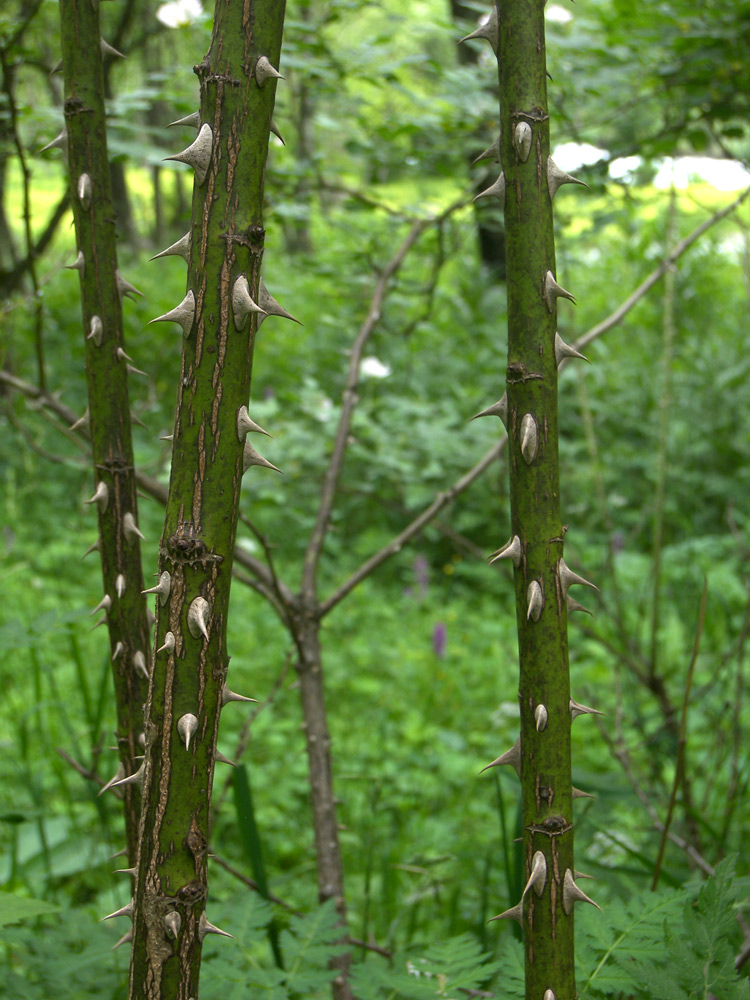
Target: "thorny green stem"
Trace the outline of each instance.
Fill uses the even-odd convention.
[[[196,68],[201,92],[199,131],[183,158],[196,170],[188,258],[188,293],[173,317],[184,333],[170,484],[160,552],[154,666],[147,706],[143,804],[134,904],[129,1000],[186,1000],[197,997],[203,937],[218,932],[206,916],[210,806],[218,730],[228,666],[227,619],[243,471],[260,460],[239,418],[249,398],[263,247],[263,183],[284,20],[284,0],[217,0],[210,53]],[[254,468],[252,475],[272,473]]]
[[[74,217],[78,257],[75,263],[80,279],[94,477],[93,505],[97,510],[104,593],[104,617],[108,626],[117,712],[117,743],[124,776],[135,771],[135,759],[142,751],[138,739],[142,731],[150,639],[142,577],[135,478],[121,302],[124,294],[117,263],[107,144],[98,6],[90,0],[60,0],[61,31],[71,203]],[[128,863],[135,859],[140,796],[137,786],[124,786]]]

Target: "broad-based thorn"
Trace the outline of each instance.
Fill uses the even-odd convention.
[[[543,1000],[557,1000],[556,995],[553,990],[547,988],[543,996]]]
[[[262,312],[270,316],[275,316],[289,320],[300,325],[304,325],[300,321],[282,307],[280,304],[268,290],[262,278],[259,280],[258,293],[258,303]],[[267,317],[264,315],[259,318],[258,326]]]
[[[583,181],[565,172],[554,163],[552,157],[548,156],[547,161],[547,176],[548,188],[551,200],[554,199],[557,190],[563,185],[569,183],[581,185],[588,188],[588,185]]]
[[[255,699],[238,694],[228,688],[225,683],[222,688],[221,700],[222,708],[230,702],[240,702],[257,703],[257,699]]]
[[[134,901],[132,898],[127,905],[99,919],[102,921],[122,916],[132,917],[134,910]]]
[[[581,715],[588,714],[599,715],[603,716],[605,713],[592,707],[579,703],[571,698],[569,701],[569,707],[572,720]]]
[[[131,927],[115,944],[112,948],[112,951],[117,950],[121,946],[126,943],[132,942],[133,938],[133,931]]]
[[[97,794],[98,796],[102,795],[124,777],[124,767],[122,763],[120,763],[114,776],[109,781],[104,784]]]
[[[500,160],[500,140],[498,136],[490,146],[476,157],[470,164],[474,165],[486,159],[493,159]]]
[[[166,157],[165,159],[186,163],[194,169],[197,183],[202,184],[207,175],[211,160],[213,145],[213,133],[211,127],[207,124],[203,124],[194,142],[184,150],[172,156]]]
[[[537,896],[541,897],[545,888],[547,876],[547,864],[545,856],[542,851],[536,851],[533,856],[530,875],[522,894],[522,900],[527,894],[532,887]]]
[[[526,162],[529,156],[533,137],[532,128],[527,122],[521,121],[516,125],[513,136],[513,145],[521,162]]]
[[[79,271],[82,278],[85,273],[85,259],[82,250],[79,250],[75,262],[69,265],[65,265],[66,269],[73,269]]]
[[[105,41],[103,38],[100,38],[100,46],[102,57],[108,56],[112,58],[119,58],[126,59],[125,55]]]
[[[534,417],[530,413],[526,413],[522,418],[520,432],[520,448],[522,456],[527,464],[530,465],[536,457],[538,449],[538,438],[537,423]]]
[[[164,651],[170,653],[175,649],[176,643],[176,637],[172,631],[166,631],[163,645],[156,650],[157,654]]]
[[[126,587],[126,579],[124,574],[117,574],[115,581],[115,590],[119,599],[121,599],[125,591]]]
[[[142,591],[142,594],[149,594],[153,593],[158,595],[160,605],[164,606],[168,600],[171,590],[171,576],[169,572],[165,570],[160,575],[158,583],[153,587]]]
[[[137,296],[143,297],[143,293],[124,278],[117,269],[115,273],[116,279],[116,286],[120,300],[127,296],[134,298]]]
[[[534,712],[535,725],[538,732],[542,732],[546,728],[548,720],[548,712],[546,706],[540,703],[536,708]]]
[[[201,126],[201,122],[200,111],[196,111],[191,114],[169,123],[167,127],[183,126],[187,126],[195,128],[197,132]]]
[[[90,208],[92,197],[92,183],[90,175],[86,173],[82,173],[78,178],[77,187],[77,196],[82,207],[86,212]]]
[[[254,313],[261,313],[265,312],[253,299],[250,293],[248,281],[246,275],[242,274],[234,281],[232,292],[232,306],[235,326],[238,331],[243,329],[249,316]]]
[[[574,879],[572,871],[568,868],[565,872],[563,883],[563,910],[569,916],[575,902],[585,902],[591,904],[601,911],[601,907],[596,903],[578,887]]]
[[[558,367],[565,358],[574,358],[583,360],[589,363],[589,359],[573,347],[564,342],[558,333],[555,334],[555,356]]]
[[[243,474],[252,466],[264,467],[283,474],[279,468],[269,462],[254,449],[250,442],[245,440],[243,452]]]
[[[503,204],[505,203],[506,189],[506,184],[504,172],[501,172],[499,176],[493,184],[476,195],[473,200],[475,202],[486,197],[495,197]]]
[[[107,594],[105,594],[99,604],[89,613],[92,616],[103,610],[107,614],[112,607],[112,598]]]
[[[233,935],[225,931],[210,923],[203,912],[200,916],[198,933],[199,939],[202,942],[206,935],[213,934],[233,938]]]
[[[285,142],[274,120],[272,118],[270,125],[270,132],[274,134],[284,146]]]
[[[247,407],[244,405],[239,408],[237,415],[237,432],[239,440],[243,441],[248,433],[253,432],[262,434],[270,437],[271,435],[250,418]]]
[[[190,633],[196,639],[202,635],[208,642],[209,638],[207,628],[208,618],[210,614],[210,607],[208,602],[203,596],[198,596],[190,604],[187,615],[187,622]]]
[[[81,428],[90,428],[90,419],[89,408],[87,407],[81,417],[72,424],[69,428],[70,431],[75,431]]]
[[[510,919],[518,921],[522,926],[523,922],[523,897],[520,902],[513,907],[491,918],[489,922],[502,919]]]
[[[127,874],[133,877],[135,877],[137,873],[137,869],[134,867],[130,868],[113,870],[115,871],[113,873]]]
[[[594,794],[585,792],[575,787],[572,787],[572,799],[585,798],[589,798],[593,799],[597,797]]]
[[[573,585],[582,585],[590,587],[598,592],[599,588],[594,584],[573,571],[567,566],[563,558],[558,561],[557,571],[563,594],[567,596],[569,588]]]
[[[145,656],[143,652],[139,650],[134,653],[133,658],[133,666],[137,674],[141,675],[146,681],[150,681],[150,677]]]
[[[125,647],[123,641],[118,641],[112,654],[111,658],[113,662],[117,660],[119,656],[123,653]]]
[[[487,416],[495,416],[499,417],[507,429],[508,404],[506,392],[499,401],[487,408],[474,415],[471,419],[472,420]]]
[[[101,319],[97,314],[91,317],[90,330],[86,338],[88,340],[93,340],[96,347],[101,346],[103,335],[103,324]]]
[[[132,512],[126,512],[123,517],[123,533],[130,542],[134,542],[136,538],[145,541],[145,537],[141,532],[136,524],[134,516]]]
[[[567,299],[574,303],[577,301],[574,296],[557,283],[552,272],[548,270],[545,275],[543,283],[543,295],[546,306],[550,313],[554,312],[556,299],[562,297]]]
[[[136,772],[126,777],[121,778],[116,781],[112,782],[110,787],[117,787],[131,784],[135,784],[142,788],[144,779],[144,764],[142,763]]]
[[[190,742],[198,730],[199,722],[196,716],[190,713],[187,713],[179,718],[177,724],[177,731],[186,749],[189,750]]]
[[[489,15],[483,23],[476,29],[459,40],[459,44],[469,40],[478,39],[486,39],[492,47],[494,53],[498,54],[499,34],[497,10],[493,2]]]
[[[589,615],[593,616],[593,612],[592,612],[574,599],[570,594],[566,594],[566,604],[568,613],[575,611],[583,612]]]
[[[94,543],[92,543],[83,555],[81,559],[84,559],[90,554],[95,551],[98,551],[100,547],[98,538]]]
[[[50,142],[39,150],[40,153],[51,149],[61,149],[67,157],[68,149],[68,134],[67,129],[64,125],[62,131]]]
[[[483,768],[479,773],[482,773],[492,767],[507,765],[511,766],[515,770],[519,777],[521,772],[521,746],[520,735],[511,748]]]
[[[532,580],[529,584],[527,590],[527,612],[526,616],[527,620],[531,619],[532,621],[537,622],[541,616],[544,601],[542,589],[538,580]]]
[[[515,534],[504,546],[492,554],[489,559],[489,564],[491,565],[500,560],[509,558],[515,567],[519,567],[521,562],[522,552],[520,537]]]
[[[214,755],[215,762],[224,763],[234,767],[238,765],[233,761],[227,757],[217,750]]]
[[[267,80],[272,79],[285,79],[271,64],[266,56],[262,55],[258,59],[255,65],[254,71],[254,75],[259,88],[263,87]]]
[[[150,258],[151,261],[172,255],[181,256],[186,262],[188,259],[191,241],[191,234],[189,230],[185,235],[161,252]]]
[[[171,911],[165,915],[164,920],[165,929],[168,936],[174,939],[178,937],[180,931],[182,919],[178,911]]]
[[[149,325],[154,323],[168,321],[177,323],[181,326],[184,336],[188,337],[191,331],[195,315],[195,299],[193,291],[189,290],[185,297],[177,307],[170,311],[150,321]]]

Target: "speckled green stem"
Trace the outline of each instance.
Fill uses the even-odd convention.
[[[185,1000],[197,998],[202,938],[215,930],[206,917],[209,812],[217,739],[228,662],[226,635],[233,553],[243,472],[243,432],[238,434],[238,413],[248,402],[257,313],[239,322],[237,291],[244,286],[256,302],[265,234],[262,217],[263,181],[276,82],[267,67],[278,67],[284,14],[284,0],[217,0],[210,54],[196,69],[202,88],[197,138],[184,159],[196,168],[188,262],[188,294],[177,314],[185,336],[179,384],[169,495],[159,558],[163,594],[158,595],[155,663],[147,710],[143,816],[136,886],[130,992],[131,1000]],[[154,338],[176,335],[174,330],[159,326]],[[265,469],[252,467],[249,476],[275,474]]]
[[[60,0],[61,29],[68,156],[70,169],[70,198],[74,217],[78,256],[75,265],[80,277],[95,491],[105,603],[102,609],[109,631],[117,711],[117,743],[124,776],[134,771],[134,757],[143,752],[137,740],[143,729],[143,705],[146,699],[150,638],[143,587],[128,389],[128,360],[122,355],[125,349],[121,303],[124,287],[117,271],[116,242],[107,150],[102,61],[100,49],[98,5],[90,0]],[[141,791],[134,785],[123,786],[129,864],[135,859]]]
[[[508,366],[506,371],[512,532],[521,542],[515,581],[520,664],[521,763],[525,873],[530,878],[536,853],[541,852],[545,874],[527,890],[522,900],[527,1000],[541,1000],[550,989],[557,1000],[575,1000],[573,918],[562,904],[565,870],[573,871],[573,829],[571,780],[569,686],[566,598],[557,571],[564,550],[559,495],[557,365],[555,349],[556,309],[547,274],[556,275],[552,207],[547,175],[550,135],[546,90],[544,0],[505,0],[498,6],[501,128],[500,152],[505,180],[508,310]]]

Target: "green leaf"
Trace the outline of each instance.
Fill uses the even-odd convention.
[[[12,896],[8,893],[0,893],[0,927],[15,923],[45,914],[60,912],[60,906],[41,900]]]

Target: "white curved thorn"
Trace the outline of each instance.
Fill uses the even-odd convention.
[[[576,701],[571,698],[569,701],[569,707],[572,720],[581,715],[588,714],[599,715],[604,716],[606,713],[589,706],[583,704]]]
[[[225,931],[210,923],[203,912],[199,921],[198,936],[201,943],[207,934],[214,934],[230,938],[235,936]]]
[[[161,252],[150,258],[151,261],[172,255],[181,256],[186,262],[188,259],[191,241],[191,233],[189,230],[184,236]]]
[[[583,181],[565,172],[558,167],[550,156],[547,157],[547,176],[548,188],[551,200],[554,199],[557,190],[563,185],[569,183],[581,185],[588,188],[588,185]]]
[[[537,622],[541,616],[544,601],[541,587],[538,580],[532,580],[528,586],[527,591],[527,611],[526,618],[531,620]]]
[[[459,40],[459,44],[469,40],[478,39],[486,39],[492,47],[494,54],[498,53],[499,35],[497,11],[496,7],[493,3],[488,17],[479,27]]]
[[[141,532],[136,524],[134,516],[132,512],[127,512],[123,517],[123,532],[128,540],[132,543],[137,538],[145,541],[145,537]]]
[[[217,750],[215,753],[214,758],[216,762],[227,764],[233,767],[237,767],[237,764]]]
[[[514,147],[520,160],[525,163],[528,159],[531,147],[533,134],[531,126],[526,122],[521,121],[516,125],[513,136],[513,141]]]
[[[102,38],[100,38],[100,49],[103,57],[108,56],[114,58],[119,58],[126,59],[126,56],[108,43]]]
[[[101,346],[103,335],[103,324],[101,319],[97,314],[91,317],[90,330],[87,336],[86,340],[93,340],[96,347]]]
[[[137,873],[137,869],[134,867],[130,868],[114,870],[113,874],[114,873],[127,874],[133,877],[135,877]]]
[[[183,126],[187,126],[195,128],[197,132],[201,126],[200,110],[169,123],[167,127]]]
[[[257,703],[257,699],[255,699],[238,694],[230,689],[224,684],[222,688],[221,702],[222,707],[231,702],[240,702]]]
[[[187,622],[190,633],[196,639],[202,635],[208,642],[209,637],[207,629],[207,621],[210,614],[210,607],[208,601],[201,596],[197,596],[190,604],[187,615]]]
[[[133,938],[133,931],[131,927],[115,944],[112,948],[112,951],[117,950],[121,946],[126,943],[132,942]]]
[[[565,358],[571,358],[580,359],[589,362],[588,358],[573,347],[564,342],[557,331],[555,337],[555,356],[558,367]]]
[[[502,171],[496,181],[489,187],[477,194],[473,199],[474,202],[486,197],[496,197],[504,206],[506,193],[506,183],[504,173]]]
[[[165,929],[168,936],[174,939],[178,937],[180,931],[182,920],[181,915],[176,911],[171,911],[165,915],[164,920]]]
[[[108,613],[112,605],[112,598],[107,594],[105,594],[97,606],[91,611],[90,615],[92,616],[103,610],[105,614]]]
[[[270,469],[277,472],[282,473],[282,471],[259,454],[246,439],[243,451],[243,473],[247,471],[251,466],[257,466]]]
[[[486,159],[494,159],[500,162],[500,138],[498,136],[491,145],[477,156],[470,164],[474,165]]]
[[[77,197],[82,207],[86,212],[90,208],[92,197],[92,183],[91,178],[88,173],[83,173],[78,177],[77,188]]]
[[[285,142],[274,120],[272,118],[270,125],[270,132],[274,134],[278,138],[282,145],[285,145]]]
[[[82,557],[83,560],[90,554],[95,551],[98,551],[100,547],[98,538],[94,543],[91,544]]]
[[[489,922],[502,919],[512,919],[518,921],[522,926],[523,922],[523,897],[520,902],[513,907],[491,918]]]
[[[246,274],[242,274],[234,281],[232,292],[232,306],[235,326],[238,331],[243,329],[249,316],[254,313],[261,313],[265,312],[253,299],[250,293],[249,285]]]
[[[79,271],[82,278],[85,273],[85,259],[82,250],[79,250],[75,262],[69,265],[65,265],[66,269],[73,269]]]
[[[109,781],[104,784],[97,794],[97,796],[100,796],[113,787],[124,777],[124,767],[122,763],[120,763],[114,776]]]
[[[150,677],[145,656],[143,652],[139,650],[134,653],[133,658],[133,666],[137,674],[141,675],[146,681],[150,681]]]
[[[111,658],[113,662],[117,660],[119,656],[123,653],[125,647],[123,641],[118,641],[112,654]]]
[[[100,919],[100,922],[106,920],[122,916],[132,917],[134,910],[134,901],[132,898],[128,904]]]
[[[584,798],[588,798],[593,799],[597,797],[594,794],[585,792],[575,787],[572,787],[572,799]]]
[[[237,415],[237,432],[239,440],[243,441],[248,433],[253,432],[259,433],[270,437],[271,435],[250,418],[247,407],[243,405],[239,409]]]
[[[601,911],[601,907],[597,904],[585,893],[578,887],[574,879],[572,871],[568,868],[565,872],[563,883],[563,910],[569,916],[575,902],[585,902],[591,904]]]
[[[267,80],[272,79],[285,79],[271,64],[266,56],[262,55],[258,59],[255,65],[254,71],[254,75],[259,88],[263,87]]]
[[[545,888],[547,875],[547,861],[542,851],[536,851],[533,856],[530,875],[522,894],[522,900],[527,894],[532,887],[537,896],[541,897]]]
[[[522,552],[520,537],[515,534],[504,546],[492,554],[489,560],[489,564],[491,565],[500,560],[509,558],[515,567],[519,567],[521,562]]]
[[[258,303],[262,312],[270,316],[275,316],[289,320],[302,326],[302,323],[282,307],[278,301],[272,296],[261,277],[259,282],[258,291]],[[267,317],[261,316],[258,326]]]
[[[158,583],[153,587],[142,591],[142,594],[149,594],[153,593],[158,595],[160,605],[164,606],[168,600],[171,590],[171,576],[169,572],[165,570],[160,575]]]
[[[177,731],[186,749],[189,750],[190,742],[198,730],[199,722],[196,716],[190,713],[187,713],[179,718],[177,725]]]
[[[87,407],[81,417],[72,424],[69,428],[70,431],[75,431],[85,427],[86,429],[90,429],[90,419],[89,408]]]
[[[556,995],[552,989],[546,989],[542,1000],[557,1000]]]
[[[174,633],[171,631],[166,631],[163,645],[156,650],[157,654],[164,651],[170,653],[175,649],[176,643],[176,639]]]
[[[492,767],[507,765],[512,767],[520,778],[521,766],[521,745],[519,736],[511,748],[482,769],[479,773],[482,773]]]
[[[66,126],[64,124],[62,131],[50,142],[39,150],[40,153],[51,149],[60,149],[66,157],[68,153],[68,134]]]
[[[548,712],[546,706],[540,703],[536,708],[534,714],[536,728],[538,732],[542,732],[546,728],[548,721]]]
[[[213,133],[211,127],[207,124],[203,124],[194,142],[184,150],[172,156],[166,157],[165,159],[186,163],[194,169],[197,183],[202,184],[207,175],[211,160],[213,145]]]
[[[129,784],[136,784],[142,788],[144,777],[144,764],[142,763],[139,767],[136,772],[126,777],[121,778],[111,783],[111,787],[123,786]]]
[[[582,585],[590,587],[599,593],[599,588],[594,584],[573,571],[567,565],[562,557],[558,562],[557,570],[563,594],[567,596],[569,588],[574,585]]]
[[[550,313],[554,312],[556,299],[562,297],[567,299],[574,303],[577,301],[574,296],[557,283],[554,276],[549,269],[545,274],[543,286],[543,295],[546,306]]]
[[[568,613],[575,611],[583,612],[589,615],[593,616],[593,612],[592,612],[578,602],[568,594],[566,596],[566,604]]]
[[[116,281],[116,285],[120,301],[127,296],[134,298],[137,296],[143,297],[143,293],[123,277],[119,270],[115,270]]]
[[[118,574],[115,581],[115,590],[119,599],[121,599],[125,591],[126,587],[126,579],[124,574]]]
[[[538,438],[537,423],[534,417],[530,413],[526,413],[522,418],[520,432],[520,448],[522,456],[526,463],[530,465],[536,457],[538,449]]]
[[[471,419],[472,420],[487,416],[498,416],[507,428],[508,406],[507,393],[504,393],[500,400],[485,409],[474,415]]]
[[[181,326],[184,336],[188,337],[191,331],[195,315],[195,299],[193,291],[190,289],[180,304],[172,310],[150,321],[149,325],[154,323],[166,321],[175,322]]]

